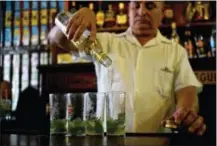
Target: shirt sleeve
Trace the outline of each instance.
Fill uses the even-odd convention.
[[[183,47],[179,46],[179,48],[181,53],[177,68],[176,67],[175,80],[175,91],[176,91],[185,87],[190,86],[195,86],[197,90],[197,93],[200,93],[202,90],[203,85],[199,82],[189,62],[187,53],[185,49]]]

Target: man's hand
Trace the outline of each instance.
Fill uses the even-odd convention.
[[[190,133],[196,133],[196,134],[201,136],[205,133],[206,129],[206,125],[204,123],[204,118],[198,115],[197,112],[191,109],[180,107],[174,112],[174,113],[171,118],[175,120],[175,123],[179,126],[184,127],[182,128],[187,128]]]
[[[86,29],[90,30],[90,40],[93,41],[95,40],[96,36],[96,20],[94,12],[92,11],[88,8],[82,8],[80,9],[74,13],[72,18],[70,19],[68,24],[67,27],[66,34],[67,32],[68,38],[69,40],[74,39],[72,40],[77,41],[85,30]]]

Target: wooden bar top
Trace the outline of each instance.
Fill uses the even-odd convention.
[[[167,139],[169,140],[166,145],[170,146],[175,145],[203,145],[205,146],[207,144],[203,144],[203,140],[204,141],[202,137],[198,137],[194,135],[188,136],[190,135],[170,134],[172,133],[162,134],[154,134],[156,133],[148,134],[127,133],[125,137],[121,136],[92,136],[74,137],[76,136],[71,137],[62,135],[48,135],[26,134],[1,134],[0,139],[1,137],[0,144],[0,145],[11,146],[18,146],[16,145],[25,146],[145,146],[149,146],[153,145],[153,141]]]

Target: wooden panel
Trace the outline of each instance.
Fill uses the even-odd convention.
[[[50,93],[63,92],[67,93],[68,92],[80,92],[95,91],[96,89],[96,78],[94,73],[76,73],[67,72],[63,73],[49,73],[45,76],[47,76],[46,83],[46,91]]]

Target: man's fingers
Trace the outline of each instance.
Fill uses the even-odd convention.
[[[174,120],[175,118],[175,123],[179,125],[180,124],[181,124],[187,115],[189,111],[189,109],[185,108],[180,108],[173,114]]]
[[[87,27],[87,25],[85,21],[83,21],[76,31],[73,38],[74,41],[77,41],[80,37],[84,31]]]
[[[72,17],[71,17],[67,25],[66,29],[66,33],[67,35],[69,31],[71,27],[71,26],[76,19],[77,19],[78,15],[78,13],[76,13],[72,15],[74,16]]]
[[[198,130],[197,135],[202,136],[205,132],[207,128],[205,124],[203,124],[203,126]]]
[[[96,37],[96,33],[97,29],[96,31],[96,25],[92,24],[90,30],[90,41],[95,41]]]
[[[194,132],[199,129],[199,128],[203,126],[204,122],[204,118],[200,116],[198,116],[198,117],[193,124],[190,124],[192,125],[188,128],[189,132]]]
[[[197,118],[197,114],[195,112],[191,111],[187,114],[186,118],[185,118],[183,123],[185,123],[183,124],[187,126],[192,124]]]

